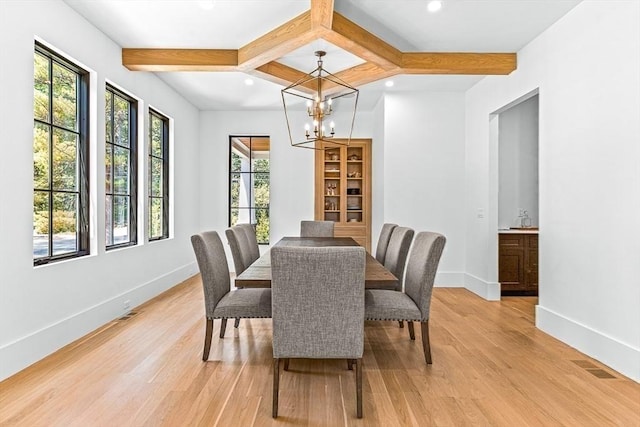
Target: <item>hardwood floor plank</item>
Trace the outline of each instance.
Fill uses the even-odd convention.
[[[355,372],[347,370],[345,360],[292,360],[289,372],[281,371],[280,417],[271,419],[272,373],[271,321],[267,319],[242,320],[238,329],[229,327],[223,340],[218,338],[220,322],[215,321],[209,361],[201,362],[205,326],[200,278],[195,276],[138,308],[132,318],[111,322],[12,377],[0,383],[0,425],[5,426],[262,426],[441,426],[640,426],[640,385],[535,328],[534,322],[536,297],[509,297],[497,302],[488,302],[461,288],[436,288],[433,295],[430,324],[433,365],[425,365],[419,332],[414,342],[395,322],[365,322],[365,350],[363,358],[363,419],[356,419]],[[586,367],[603,370],[616,378],[601,379],[589,372]]]

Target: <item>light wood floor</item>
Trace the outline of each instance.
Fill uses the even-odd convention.
[[[137,309],[134,316],[107,325],[0,384],[0,426],[241,426],[286,425],[453,426],[476,425],[507,426],[640,426],[640,385],[537,330],[532,322],[536,298],[507,298],[500,302],[488,302],[463,289],[435,288],[432,302],[431,331],[433,366],[425,366],[418,330],[412,343],[406,330],[393,323],[367,322],[363,366],[364,419],[355,418],[355,372],[346,370],[346,362],[291,360],[291,371],[281,373],[280,416],[275,422],[271,417],[272,359],[270,320],[243,320],[238,331],[229,325],[224,340],[217,339],[217,320],[209,362],[201,362],[205,322],[200,278],[194,277]]]

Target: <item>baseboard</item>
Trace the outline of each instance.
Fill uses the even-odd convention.
[[[138,286],[128,291],[93,306],[0,347],[0,381],[24,369],[34,363],[124,314],[123,301],[127,300],[131,301],[131,307],[135,307],[147,301],[197,273],[197,264],[193,262]]]
[[[496,282],[487,282],[473,275],[466,273],[464,282],[465,288],[487,300],[492,301],[499,301],[501,296],[500,289],[500,284]]]
[[[461,272],[437,272],[434,283],[434,287],[464,287],[464,278],[465,274]]]
[[[541,306],[536,305],[536,327],[572,347],[601,362],[635,381],[640,383],[640,350],[606,335],[591,328]]]

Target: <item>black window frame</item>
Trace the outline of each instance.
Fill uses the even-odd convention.
[[[148,160],[148,179],[149,183],[148,190],[148,224],[149,242],[167,239],[169,238],[169,172],[170,168],[169,149],[169,140],[170,122],[169,118],[153,108],[149,108]],[[162,234],[156,237],[152,236],[152,203],[153,199],[162,199],[162,210],[163,214],[162,225]],[[161,159],[163,163],[162,168],[163,172],[162,185],[163,192],[162,196],[154,196],[152,192],[153,185],[152,172],[152,159]],[[152,144],[152,135],[153,129],[152,122],[154,118],[162,121],[162,157],[153,155]]]
[[[39,54],[49,59],[49,77],[53,78],[53,65],[56,64],[76,74],[76,112],[77,130],[64,127],[54,124],[53,113],[53,85],[50,83],[48,105],[49,117],[47,121],[34,118],[34,128],[37,123],[49,128],[49,179],[48,188],[39,188],[33,187],[34,197],[36,191],[48,193],[48,255],[32,259],[34,266],[48,264],[52,262],[90,255],[90,94],[90,72],[36,40],[34,50],[34,55]],[[77,191],[53,189],[53,147],[54,129],[76,133],[78,141],[76,165],[77,169]],[[76,251],[57,255],[53,255],[53,214],[54,210],[53,201],[53,193],[77,194],[78,200],[76,208],[77,221],[76,238]]]
[[[236,138],[247,138],[251,139],[266,138],[271,139],[269,135],[229,135],[229,158],[228,169],[229,173],[228,186],[228,226],[232,227],[232,210],[235,209],[265,210],[268,212],[269,220],[269,229],[270,231],[271,224],[270,197],[269,200],[269,205],[266,207],[256,207],[255,199],[252,195],[250,206],[241,208],[232,206],[232,190],[233,174],[251,174],[251,184],[253,187],[253,175],[258,174],[269,175],[269,190],[270,188],[270,172],[253,172],[253,165],[251,161],[253,149],[251,142],[249,149],[249,172],[241,172],[233,171],[233,159],[232,155],[233,151],[233,140]],[[270,233],[266,242],[259,242],[260,245],[270,245]],[[251,225],[255,228],[257,224],[252,223]]]
[[[125,92],[122,91],[107,82],[105,88],[105,94],[110,91],[111,95],[111,103],[109,113],[111,117],[111,135],[107,135],[106,124],[105,125],[105,157],[107,144],[112,146],[111,154],[112,158],[111,162],[111,175],[112,179],[111,192],[107,192],[105,182],[105,215],[106,211],[107,196],[112,196],[111,217],[111,234],[113,239],[113,228],[115,224],[114,218],[115,214],[114,205],[115,196],[124,196],[129,197],[129,241],[121,243],[109,244],[105,241],[105,246],[106,250],[120,248],[137,245],[137,237],[138,186],[138,100]],[[129,110],[129,146],[115,144],[115,136],[114,105],[115,95],[128,102]],[[115,193],[114,176],[114,166],[115,146],[129,150],[129,190],[128,194],[120,193]],[[106,240],[107,224],[105,220],[105,238]]]

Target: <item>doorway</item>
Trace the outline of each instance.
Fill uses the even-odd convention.
[[[498,280],[501,296],[538,296],[538,286],[539,186],[538,160],[539,144],[539,97],[537,90],[511,103],[494,113],[497,148],[497,212]]]

